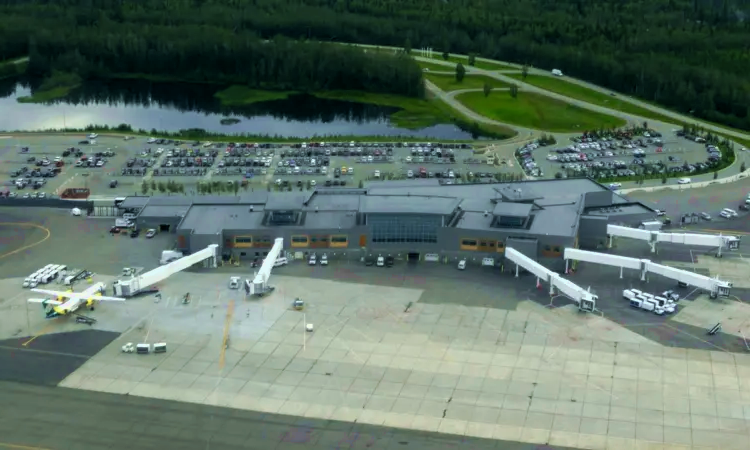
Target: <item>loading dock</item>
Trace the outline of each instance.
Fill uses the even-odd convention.
[[[146,288],[165,279],[174,274],[187,269],[196,264],[203,262],[207,267],[216,268],[218,263],[218,245],[213,244],[200,251],[187,255],[168,263],[148,272],[127,280],[118,280],[113,283],[115,295],[127,297],[134,295]]]
[[[708,277],[700,274],[655,263],[646,259],[640,259],[594,252],[571,248],[566,248],[564,254],[567,273],[569,266],[569,260],[588,262],[595,264],[611,266],[620,268],[620,278],[622,278],[624,268],[640,270],[640,281],[647,281],[647,273],[654,273],[675,280],[681,286],[692,286],[708,291],[712,298],[729,296],[732,283],[715,278]]]
[[[731,251],[739,249],[740,243],[740,239],[735,236],[682,233],[665,233],[654,230],[632,228],[607,224],[607,233],[609,236],[609,247],[612,248],[613,237],[617,236],[644,241],[648,243],[653,253],[657,253],[657,244],[661,242],[700,247],[708,247],[717,249],[717,257],[722,257],[722,249],[726,248]]]
[[[420,253],[414,252],[409,252],[407,255],[407,261],[410,262],[418,262],[420,259]]]
[[[554,289],[557,288],[560,293],[572,299],[578,306],[581,311],[593,312],[596,308],[596,301],[599,297],[563,278],[558,274],[548,269],[515,249],[508,247],[505,253],[506,258],[516,264],[515,277],[519,277],[520,267],[524,268],[537,277],[537,286],[543,281],[550,284],[550,296],[554,295]]]

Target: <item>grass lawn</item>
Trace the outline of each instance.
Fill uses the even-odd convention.
[[[649,119],[658,120],[663,122],[676,124],[680,122],[675,119],[633,104],[614,96],[592,90],[583,86],[568,82],[563,79],[551,76],[535,75],[528,75],[524,81],[521,74],[509,74],[507,75],[540,88],[572,98],[588,102],[592,104],[609,108]]]
[[[435,72],[435,71],[440,72],[455,72],[455,65],[443,65],[419,60],[415,60],[421,68],[424,69],[424,73]]]
[[[472,92],[460,94],[455,98],[479,114],[491,119],[501,122],[551,132],[580,132],[594,129],[619,127],[624,126],[627,122],[618,118],[584,109],[543,95],[519,91],[517,98],[511,97],[509,93],[504,91],[499,91],[491,94],[486,98],[482,92]]]
[[[396,126],[409,129],[419,129],[439,124],[449,124],[453,123],[465,128],[470,128],[475,131],[497,139],[505,139],[515,136],[515,131],[506,127],[475,123],[462,115],[440,100],[435,98],[419,99],[393,95],[372,93],[357,91],[325,91],[312,94],[320,98],[348,101],[400,108],[400,110],[391,115],[390,119]]]
[[[222,105],[227,106],[237,106],[246,105],[259,102],[278,100],[283,100],[296,92],[290,91],[280,91],[252,89],[248,87],[239,85],[233,85],[228,88],[218,92],[213,96],[219,99]]]
[[[78,84],[73,86],[62,86],[47,90],[40,90],[35,92],[30,96],[23,96],[18,98],[16,102],[23,103],[44,103],[65,97],[74,89],[78,87]]]
[[[456,90],[467,89],[483,89],[485,83],[487,83],[494,88],[507,88],[509,85],[499,80],[483,75],[473,75],[467,74],[461,82],[457,82],[454,75],[425,73],[424,77],[433,83],[442,90],[447,92]]]

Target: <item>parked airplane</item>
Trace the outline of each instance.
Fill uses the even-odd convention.
[[[45,310],[47,318],[53,318],[73,313],[84,305],[94,311],[94,301],[125,301],[125,298],[103,296],[102,293],[105,292],[106,284],[99,282],[80,293],[75,293],[71,291],[66,292],[40,289],[32,289],[33,292],[54,296],[56,300],[48,298],[42,299],[27,299],[32,303],[41,303]]]

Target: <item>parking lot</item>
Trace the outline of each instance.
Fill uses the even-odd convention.
[[[186,193],[198,192],[198,184],[205,181],[241,182],[243,188],[264,188],[268,185],[283,187],[342,186],[357,186],[361,181],[409,178],[436,178],[446,184],[465,182],[491,182],[520,172],[512,160],[489,158],[465,144],[413,143],[335,143],[279,144],[188,142],[140,137],[129,139],[99,136],[91,144],[85,135],[18,135],[0,140],[0,152],[3,162],[0,171],[5,188],[15,195],[38,195],[41,191],[47,196],[58,194],[66,187],[89,188],[94,195],[121,195],[142,192],[143,179],[149,180],[151,190],[170,181],[180,184]],[[43,166],[35,166],[39,161],[45,161]]]
[[[705,144],[674,135],[663,136],[659,133],[647,133],[643,135],[630,135],[626,133],[598,137],[590,136],[580,136],[568,145],[561,143],[555,146],[541,146],[537,144],[530,144],[519,149],[520,162],[529,175],[549,178],[554,177],[558,178],[588,175],[600,178],[622,178],[639,174],[647,175],[664,174],[671,176],[682,174],[688,176],[693,173],[710,169],[712,162],[720,160],[721,152],[717,149],[709,149]]]

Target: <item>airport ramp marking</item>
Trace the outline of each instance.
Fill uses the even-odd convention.
[[[8,257],[41,244],[50,238],[52,232],[47,228],[40,225],[28,222],[0,222],[0,226],[15,226],[36,228],[41,230],[45,232],[45,236],[40,240],[31,244],[26,245],[12,251],[10,251],[0,255],[0,259]]]

